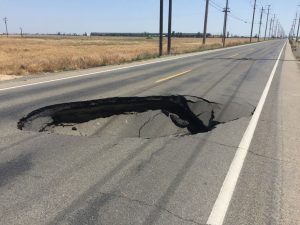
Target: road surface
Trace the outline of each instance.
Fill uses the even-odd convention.
[[[286,42],[284,39],[203,53],[172,57],[120,66],[61,74],[10,81],[0,83],[0,138],[0,224],[45,224],[49,225],[56,224],[112,224],[116,225],[135,224],[153,225],[158,224],[207,224],[231,164],[276,63],[274,78],[261,117],[267,119],[273,112],[282,64],[282,60],[277,60]],[[204,99],[209,101],[209,106],[217,102],[219,124],[209,130],[191,135],[180,129],[162,113],[154,114],[150,112],[112,116],[95,121],[99,127],[94,127],[93,121],[84,126],[76,124],[55,127],[41,132],[34,126],[20,131],[17,126],[19,120],[35,110],[48,106],[65,103],[117,97],[171,96],[173,95],[196,99]],[[269,126],[259,126],[245,162],[245,166],[226,214],[224,224],[277,224],[280,219],[280,210],[277,181],[278,165],[259,161],[261,157],[252,149],[264,143],[259,134],[273,134]],[[276,149],[265,149],[270,157],[275,157]],[[259,166],[253,168],[251,163],[260,162]]]

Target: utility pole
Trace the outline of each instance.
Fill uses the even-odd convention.
[[[269,19],[270,6],[272,5],[268,5],[267,4],[268,8],[267,18],[265,31],[264,40],[266,40],[267,31]]]
[[[160,21],[159,25],[160,23],[159,28],[159,56],[162,56],[163,54],[163,0],[160,0]]]
[[[264,9],[262,6],[260,20],[259,27],[258,40],[259,42],[260,38],[261,28],[262,24],[262,20]]]
[[[299,35],[300,21],[300,17],[299,15],[298,28],[297,29],[296,42],[298,44]],[[300,7],[300,5],[297,5],[297,7]]]
[[[20,28],[20,34],[22,38],[23,36],[23,30],[21,26]]]
[[[8,29],[7,24],[8,20],[6,16],[4,19],[3,19],[6,26],[6,34],[8,38]]]
[[[274,28],[272,32],[273,34],[273,36],[276,40],[276,32],[278,24],[278,19],[276,19],[276,24],[274,24]]]
[[[293,21],[292,30],[291,32],[292,40],[295,36],[295,30],[298,16],[297,12],[296,15],[296,16],[294,20]]]
[[[229,2],[228,4],[228,0],[226,0],[226,7],[223,12],[224,12],[224,19],[223,34],[223,47],[225,47],[226,42],[226,38],[227,22],[228,12],[230,12],[228,6]]]
[[[168,26],[168,49],[167,49],[169,56],[171,53],[171,41],[172,25],[172,0],[169,0],[169,11]]]
[[[289,39],[293,38],[292,37],[292,32],[294,24],[294,19],[293,19],[291,28],[289,34]]]
[[[273,24],[272,29],[272,35],[274,38],[274,34],[275,26],[277,25],[275,25],[277,21],[278,20],[274,18],[277,18],[274,16]]]
[[[296,27],[298,19],[298,13],[296,13],[295,22],[294,23],[293,34],[293,38],[297,37],[296,36]],[[300,15],[299,16],[300,18]]]
[[[272,21],[271,32],[271,39],[273,36],[274,28],[275,24],[275,13]]]
[[[208,16],[209,4],[209,0],[206,0],[206,4],[205,15],[204,25],[203,38],[203,44],[206,44],[207,28]]]
[[[300,15],[299,17],[298,26],[296,39],[296,43],[298,43],[299,35],[300,21]]]
[[[279,20],[277,18],[277,23],[275,31],[275,38],[277,38],[277,36],[279,25]]]
[[[273,19],[272,17],[270,21],[269,34],[269,40],[271,37],[271,32],[273,20]]]
[[[252,40],[253,30],[255,15],[256,7],[256,1],[258,0],[255,0],[253,10],[252,27],[251,25],[251,27],[250,42],[251,44]]]
[[[278,19],[278,24],[276,32],[276,38],[279,38],[279,33],[281,24],[280,23]]]
[[[278,37],[281,38],[282,34],[281,36],[282,30],[282,25],[280,23],[280,27],[278,33]]]

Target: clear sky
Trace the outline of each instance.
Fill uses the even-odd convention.
[[[21,26],[26,33],[55,33],[59,32],[63,33],[118,32],[158,32],[159,4],[159,0],[0,0],[0,18],[8,17],[8,26],[9,32],[14,33],[18,32]],[[173,0],[174,9],[173,20],[173,30],[177,32],[202,32],[204,15],[205,0]],[[271,13],[276,13],[287,34],[289,31],[297,9],[300,13],[300,7],[296,7],[300,2],[300,0],[257,0],[258,9],[256,15],[255,34],[258,30],[259,14],[260,6],[271,5]],[[229,0],[229,7],[233,15],[246,21],[251,21],[254,0]],[[224,14],[214,7],[210,6],[208,32],[220,34],[222,30]],[[228,23],[228,31],[233,34],[244,35],[249,35],[250,29],[250,23],[245,23],[231,16],[230,15]],[[164,0],[165,4],[165,32],[167,29],[167,16],[168,0]],[[226,0],[211,0],[217,5],[224,7]],[[5,27],[2,18],[0,24],[0,33],[4,33]],[[266,18],[264,14],[264,23]]]

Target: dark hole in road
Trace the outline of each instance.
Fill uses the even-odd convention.
[[[40,132],[49,132],[67,135],[94,136],[103,136],[107,135],[121,137],[136,137],[151,138],[167,136],[191,135],[199,133],[207,132],[215,128],[218,124],[227,122],[238,118],[226,118],[222,120],[217,120],[222,110],[222,105],[220,104],[208,101],[202,98],[190,96],[152,96],[148,97],[119,97],[80,102],[67,103],[49,106],[34,111],[19,121],[18,126],[19,130],[24,130]],[[243,116],[249,116],[249,114]]]

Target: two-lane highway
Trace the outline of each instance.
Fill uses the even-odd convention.
[[[82,71],[41,77],[34,79],[11,81],[0,83],[0,130],[0,224],[52,224],[112,224],[116,225],[135,224],[153,225],[158,224],[205,224],[218,219],[211,217],[225,178],[254,112],[262,96],[272,72],[276,79],[279,75],[281,62],[278,58],[285,45],[285,39],[266,42],[214,51],[173,57],[95,70],[90,73]],[[111,97],[156,96],[169,96],[171,95],[194,96],[219,104],[218,121],[224,122],[211,131],[192,135],[158,135],[171,127],[165,124],[165,120],[158,117],[155,126],[148,125],[146,133],[157,134],[156,137],[140,137],[132,135],[124,135],[124,132],[134,134],[128,127],[128,123],[138,123],[139,117],[130,120],[114,117],[107,119],[97,135],[85,136],[70,128],[68,133],[24,131],[18,129],[17,124],[20,119],[36,109],[55,104],[106,98]],[[141,127],[130,125],[130,129],[141,129]],[[275,79],[273,86],[279,81]],[[223,214],[218,212],[212,216]]]

